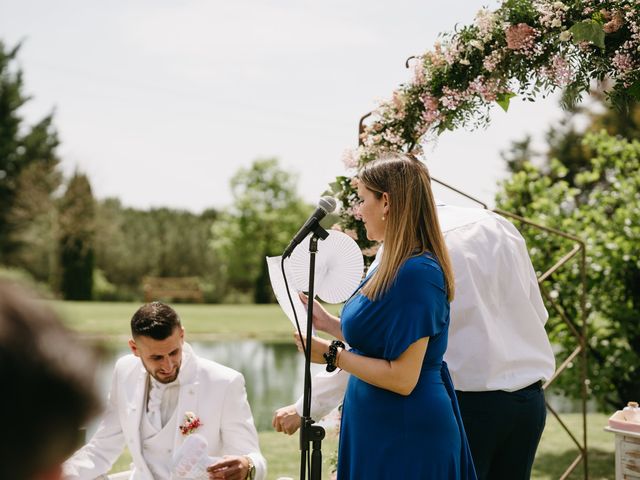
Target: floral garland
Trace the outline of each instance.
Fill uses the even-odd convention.
[[[585,0],[563,1],[537,0],[505,0],[497,10],[480,9],[473,24],[443,35],[431,50],[414,59],[413,78],[395,91],[390,100],[381,103],[372,114],[372,120],[360,134],[360,148],[346,152],[343,160],[347,169],[354,169],[373,159],[382,151],[398,151],[422,154],[421,143],[445,131],[463,127],[476,128],[488,125],[490,108],[495,102],[506,111],[512,98],[518,96],[531,102],[538,96],[545,96],[559,88],[564,88],[564,104],[574,104],[588,88],[592,79],[603,80],[609,78],[615,83],[608,95],[613,104],[622,105],[631,98],[640,99],[640,2],[636,0]],[[341,202],[341,229],[353,235],[364,249],[372,248],[359,217],[355,185],[351,178],[342,175],[331,185],[333,193]],[[365,254],[371,254],[375,250],[365,250]]]

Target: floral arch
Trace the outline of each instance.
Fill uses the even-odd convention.
[[[347,168],[355,168],[371,160],[381,151],[401,151],[422,154],[421,144],[447,130],[482,127],[488,125],[490,108],[496,103],[506,111],[512,98],[517,97],[532,101],[559,88],[564,89],[563,102],[567,105],[577,102],[581,94],[588,90],[592,80],[613,79],[613,87],[608,93],[610,102],[621,107],[631,98],[640,99],[640,0],[505,0],[496,11],[482,9],[477,13],[474,23],[443,35],[433,49],[420,56],[409,58],[413,68],[413,77],[394,92],[391,99],[382,103],[372,112],[369,123],[361,128],[359,148],[346,152],[344,161]],[[332,191],[341,202],[341,227],[356,234],[366,256],[374,253],[358,217],[356,192],[350,177],[341,176],[331,185]]]

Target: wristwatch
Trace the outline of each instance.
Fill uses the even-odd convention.
[[[256,468],[254,463],[251,457],[247,455],[244,456],[247,460],[249,465],[249,469],[246,477],[246,480],[254,480],[256,475]]]

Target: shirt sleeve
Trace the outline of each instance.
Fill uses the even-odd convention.
[[[385,345],[384,358],[391,360],[397,359],[412,344],[420,338],[437,336],[445,327],[449,321],[447,296],[444,285],[444,276],[439,266],[434,260],[418,257],[409,260],[400,268],[396,280],[386,295],[392,295],[389,313],[389,326]]]

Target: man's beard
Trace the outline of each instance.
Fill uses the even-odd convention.
[[[176,367],[175,374],[170,377],[161,377],[147,368],[143,361],[143,365],[146,371],[157,381],[162,384],[169,384],[174,382],[177,378],[180,371],[180,369],[181,365]]]

